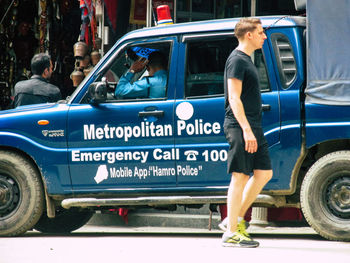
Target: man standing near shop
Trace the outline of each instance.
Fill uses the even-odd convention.
[[[226,138],[230,146],[228,154],[228,172],[231,176],[231,180],[228,191],[227,200],[228,223],[227,230],[223,235],[222,240],[222,246],[253,247],[259,246],[258,242],[253,240],[246,231],[243,218],[246,212],[266,184],[272,177],[271,163],[268,151],[268,145],[263,133],[261,120],[262,118],[261,96],[257,69],[252,61],[251,56],[255,50],[262,48],[266,36],[262,27],[260,19],[254,18],[243,18],[237,24],[235,28],[235,35],[238,39],[239,43],[238,47],[232,52],[227,60],[225,67],[224,81],[225,95],[225,114],[224,129]]]
[[[40,53],[35,55],[34,55],[31,61],[31,68],[33,76],[28,80],[18,82],[15,86],[14,103],[14,107],[16,107],[24,105],[35,104],[52,102],[56,102],[61,99],[61,94],[59,88],[49,83],[53,70],[53,68],[50,56],[44,53]]]

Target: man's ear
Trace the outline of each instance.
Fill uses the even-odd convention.
[[[246,35],[249,40],[252,36],[252,32],[248,31],[246,34]]]
[[[42,74],[42,75],[46,77],[48,75],[49,69],[50,68],[45,68]]]

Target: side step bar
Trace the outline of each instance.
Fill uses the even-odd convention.
[[[68,209],[72,207],[81,207],[88,208],[86,207],[109,206],[113,207],[124,206],[135,206],[142,205],[153,206],[175,204],[183,205],[190,204],[221,204],[226,203],[226,196],[151,196],[149,197],[143,197],[121,198],[106,198],[102,199],[96,198],[71,198],[65,199],[61,202],[62,207]],[[285,196],[275,196],[260,194],[255,201],[254,204],[259,205],[266,205],[278,207],[284,206],[286,203]]]

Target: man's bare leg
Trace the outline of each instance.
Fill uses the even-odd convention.
[[[244,217],[247,211],[252,204],[256,199],[256,198],[263,188],[272,177],[273,172],[271,171],[273,170],[254,170],[254,174],[249,180],[246,184],[243,193],[242,201],[240,210],[237,216],[242,217]]]
[[[241,210],[241,208],[243,192],[248,181],[249,177],[249,176],[242,173],[232,173],[231,181],[229,186],[227,198],[227,209],[228,225],[227,230],[232,233],[236,232],[237,226],[237,222],[238,216]]]

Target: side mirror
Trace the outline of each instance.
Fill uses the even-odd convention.
[[[105,80],[100,81],[102,82],[96,82],[92,83],[89,87],[89,96],[91,99],[91,101],[90,102],[94,104],[99,103],[105,102],[107,98],[107,94],[108,84]]]

